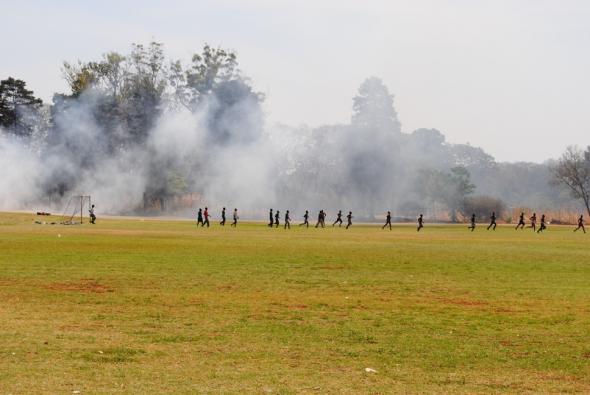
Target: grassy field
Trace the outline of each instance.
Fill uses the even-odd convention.
[[[35,225],[33,215],[0,213],[0,394],[49,393],[289,393],[421,393],[590,392],[590,235],[572,233],[572,227],[551,226],[542,236],[501,225],[495,233],[482,227],[470,234],[464,226],[431,226],[418,235],[412,226],[396,226],[392,232],[366,225],[343,229],[270,229],[260,224],[244,224],[237,228],[197,229],[192,222],[145,220],[100,220],[97,225],[65,226]]]

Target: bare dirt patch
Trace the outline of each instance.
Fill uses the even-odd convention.
[[[465,299],[451,298],[439,298],[438,300],[442,303],[461,306],[485,306],[489,304],[490,303],[482,301]]]
[[[112,288],[106,285],[100,283],[95,280],[89,279],[83,279],[78,282],[52,283],[46,286],[46,288],[51,290],[58,291],[72,291],[77,292],[96,293],[100,293],[115,292]]]
[[[303,310],[307,308],[309,306],[302,304],[298,305],[295,305],[289,306],[289,309],[292,310]]]

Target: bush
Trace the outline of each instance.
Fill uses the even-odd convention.
[[[469,218],[474,213],[478,219],[487,218],[494,212],[496,213],[496,218],[500,219],[506,213],[506,205],[502,200],[488,196],[474,196],[465,198],[461,210],[461,212],[465,218]]]

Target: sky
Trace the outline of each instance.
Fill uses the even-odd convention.
[[[257,89],[266,95],[265,109],[270,123],[313,126],[349,122],[352,109],[352,99],[363,79],[372,76],[380,76],[395,96],[395,105],[405,133],[422,127],[439,129],[451,143],[469,143],[483,148],[498,160],[542,162],[559,156],[568,145],[588,146],[590,139],[590,1],[562,0],[388,0],[317,0],[313,1],[265,0],[178,0],[158,1],[92,0],[80,1],[0,0],[3,17],[0,27],[0,80],[10,76],[22,79],[42,99],[49,102],[53,93],[68,91],[60,71],[63,61],[95,60],[108,51],[128,52],[131,43],[163,42],[168,56],[186,61],[206,43],[237,51],[241,69]]]

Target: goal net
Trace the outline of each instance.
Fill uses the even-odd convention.
[[[62,224],[67,225],[82,224],[84,221],[84,217],[88,212],[91,206],[91,195],[76,195],[69,198],[63,213],[63,219]]]

